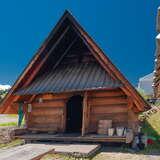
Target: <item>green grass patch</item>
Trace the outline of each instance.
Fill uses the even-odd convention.
[[[146,119],[143,126],[142,131],[144,133],[148,135],[148,136],[152,136],[157,138],[158,140],[160,137],[160,111],[159,111],[156,113],[151,115],[150,118]]]
[[[17,122],[8,122],[6,123],[0,123],[0,127],[6,127],[9,126],[7,127],[13,126],[17,126]]]
[[[88,158],[78,157],[74,157],[60,154],[48,154],[44,156],[40,159],[43,160],[90,160],[93,158]]]

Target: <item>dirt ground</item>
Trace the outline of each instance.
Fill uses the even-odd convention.
[[[79,158],[79,160],[160,160],[160,152],[158,153],[152,154],[154,153],[150,154],[140,153],[135,153],[135,152],[131,150],[127,151],[122,151],[124,150],[115,147],[113,148],[107,147],[103,147],[97,155],[92,158],[88,159]],[[49,154],[51,155],[46,155],[40,160],[74,160],[77,158],[73,158],[69,157],[56,154]]]
[[[149,155],[142,153],[144,154],[140,153],[135,153],[131,151],[126,152],[120,151],[115,151],[118,149],[114,148],[113,149],[105,147],[104,147],[99,154],[98,154],[92,159],[95,160],[160,160],[160,153],[159,151],[159,155],[155,154],[147,154]]]

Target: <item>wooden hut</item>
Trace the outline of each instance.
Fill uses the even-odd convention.
[[[129,82],[115,66],[97,45],[78,23],[72,15],[67,11],[66,11],[46,40],[25,69],[6,96],[2,104],[1,113],[17,113],[18,109],[18,106],[23,106],[23,110],[25,114],[26,122],[26,129],[28,134],[21,135],[21,137],[28,139],[67,140],[64,133],[71,133],[70,137],[68,137],[68,140],[82,141],[125,141],[125,136],[98,136],[97,134],[100,121],[111,121],[112,123],[110,127],[114,128],[119,127],[131,128],[136,134],[138,123],[138,113],[145,110],[148,105]],[[79,133],[79,137],[74,137],[75,133]],[[64,136],[54,136],[60,133]],[[49,133],[47,137],[45,133]]]

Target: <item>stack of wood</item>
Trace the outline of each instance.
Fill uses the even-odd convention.
[[[97,133],[100,134],[108,134],[108,129],[112,127],[112,120],[99,120],[98,125],[98,129]]]

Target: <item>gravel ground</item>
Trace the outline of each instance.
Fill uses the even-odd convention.
[[[150,155],[143,154],[139,154],[135,153],[132,151],[131,150],[127,152],[119,151],[122,150],[117,147],[113,148],[107,147],[103,147],[101,151],[94,157],[92,159],[93,160],[160,160],[160,153],[159,151],[159,155],[149,154]],[[75,160],[75,158],[65,157],[67,156],[61,156],[57,154],[49,154],[51,155],[46,155],[40,160]],[[86,160],[91,160],[91,159],[83,159]],[[84,160],[82,159],[78,158],[81,160]]]
[[[128,153],[126,150],[125,152],[121,149],[120,149],[117,147],[113,148],[107,147],[103,147],[100,153],[96,155],[93,159],[94,160],[160,160],[160,152],[155,154],[152,153],[147,155],[148,154],[136,153],[132,150],[128,150]]]
[[[95,160],[160,160],[160,155],[152,155],[136,154],[128,153],[124,153],[118,152],[120,153],[114,152],[102,152],[99,154],[94,158],[92,159]]]

